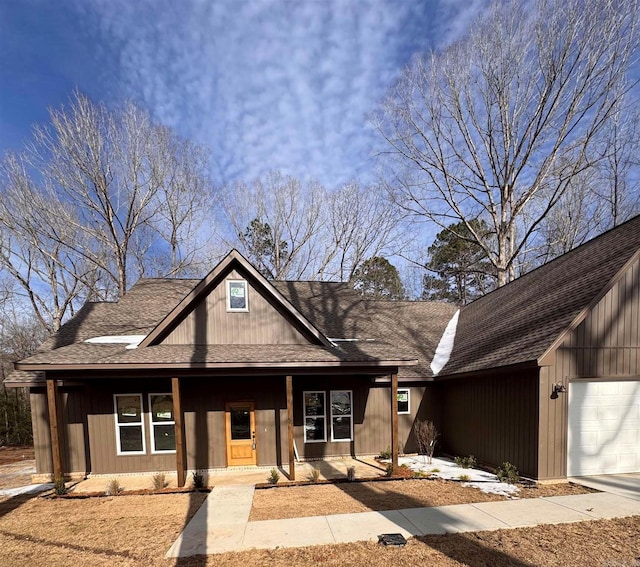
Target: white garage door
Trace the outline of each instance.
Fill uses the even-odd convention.
[[[568,453],[568,476],[579,476],[640,471],[640,381],[571,382],[569,386]]]

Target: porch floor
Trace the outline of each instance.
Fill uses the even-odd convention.
[[[319,480],[331,480],[347,477],[347,469],[354,466],[356,478],[367,478],[381,476],[385,474],[384,466],[379,463],[372,457],[347,457],[318,461],[297,462],[295,465],[296,481],[304,481],[311,480],[314,469],[319,471]],[[253,485],[267,482],[272,467],[239,467],[237,468],[219,469],[203,472],[206,486]],[[111,480],[116,479],[124,491],[132,491],[152,488],[154,472],[143,474],[121,474],[92,476],[74,485],[71,490],[76,493],[103,492]],[[167,487],[175,487],[177,480],[176,472],[164,472]],[[280,481],[285,483],[288,479],[288,466],[276,468],[280,474]],[[187,478],[187,487],[192,482],[190,473]]]

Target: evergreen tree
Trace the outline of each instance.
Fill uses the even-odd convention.
[[[424,275],[422,298],[432,300],[444,300],[460,304],[465,304],[470,302],[494,288],[495,284],[494,270],[483,249],[474,240],[466,225],[462,222],[451,225],[438,234],[433,244],[428,248],[429,258],[426,268],[432,273]],[[470,222],[475,233],[486,233],[489,229],[484,221],[474,220]]]
[[[391,300],[403,299],[405,296],[404,288],[397,270],[385,257],[372,257],[362,263],[354,272],[351,283],[356,291],[357,291],[364,297],[375,299],[393,299]]]

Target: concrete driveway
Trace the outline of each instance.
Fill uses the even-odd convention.
[[[571,482],[601,491],[619,495],[638,500],[640,500],[640,472],[636,473],[613,474],[605,475],[599,475],[580,477],[572,477],[568,479]]]

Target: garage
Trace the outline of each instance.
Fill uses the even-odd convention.
[[[567,471],[567,476],[582,476],[634,472],[640,471],[640,377],[630,380],[572,381],[569,386],[569,393]]]

